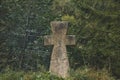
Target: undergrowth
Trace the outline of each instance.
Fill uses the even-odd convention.
[[[70,71],[70,75],[69,77],[65,79],[58,77],[54,75],[51,75],[49,72],[45,71],[34,72],[30,71],[31,72],[16,71],[18,72],[9,70],[3,73],[0,73],[0,80],[115,80],[108,71],[104,69],[100,70],[96,70],[89,68],[81,69],[81,68],[74,71],[75,70],[72,70]]]

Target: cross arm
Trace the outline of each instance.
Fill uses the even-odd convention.
[[[75,35],[67,35],[66,38],[66,45],[75,45]]]
[[[52,35],[48,35],[44,36],[44,45],[53,45],[53,40]]]

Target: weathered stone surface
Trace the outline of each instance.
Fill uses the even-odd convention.
[[[69,72],[68,74],[69,68],[69,63],[67,55],[66,46],[67,45],[74,45],[75,43],[75,36],[73,35],[66,35],[68,26],[68,22],[64,21],[53,21],[55,22],[51,22],[52,35],[48,35],[44,36],[44,40],[45,38],[44,43],[46,45],[54,45],[51,57],[50,66],[50,71],[51,73],[59,76],[64,78],[69,76]]]

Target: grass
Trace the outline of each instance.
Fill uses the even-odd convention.
[[[45,72],[39,72],[41,71],[37,72],[27,72],[19,71],[17,72],[9,70],[3,73],[0,73],[0,80],[115,80],[111,75],[106,69],[98,70],[97,70],[90,68],[86,68],[82,69],[80,68],[74,71],[75,70],[72,70],[70,72],[70,77],[66,79],[61,78],[54,75],[52,75],[48,72],[47,71]]]

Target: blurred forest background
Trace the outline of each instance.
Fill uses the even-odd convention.
[[[86,69],[91,68],[95,70],[102,70],[104,69],[108,71],[111,75],[117,79],[120,79],[120,0],[1,0],[0,9],[0,73],[4,73],[5,71],[9,69],[13,71],[26,71],[24,72],[33,71],[31,72],[41,71],[45,68],[47,72],[49,68],[49,67],[51,51],[53,46],[44,46],[43,41],[44,41],[43,36],[51,33],[50,21],[69,21],[69,25],[68,34],[72,34],[76,35],[76,45],[74,46],[67,46],[68,56],[69,56],[70,66],[72,70],[76,70],[80,68],[84,68]],[[74,80],[78,80],[80,79],[76,79]],[[41,80],[43,79],[38,79]],[[97,79],[100,80],[102,79]]]

